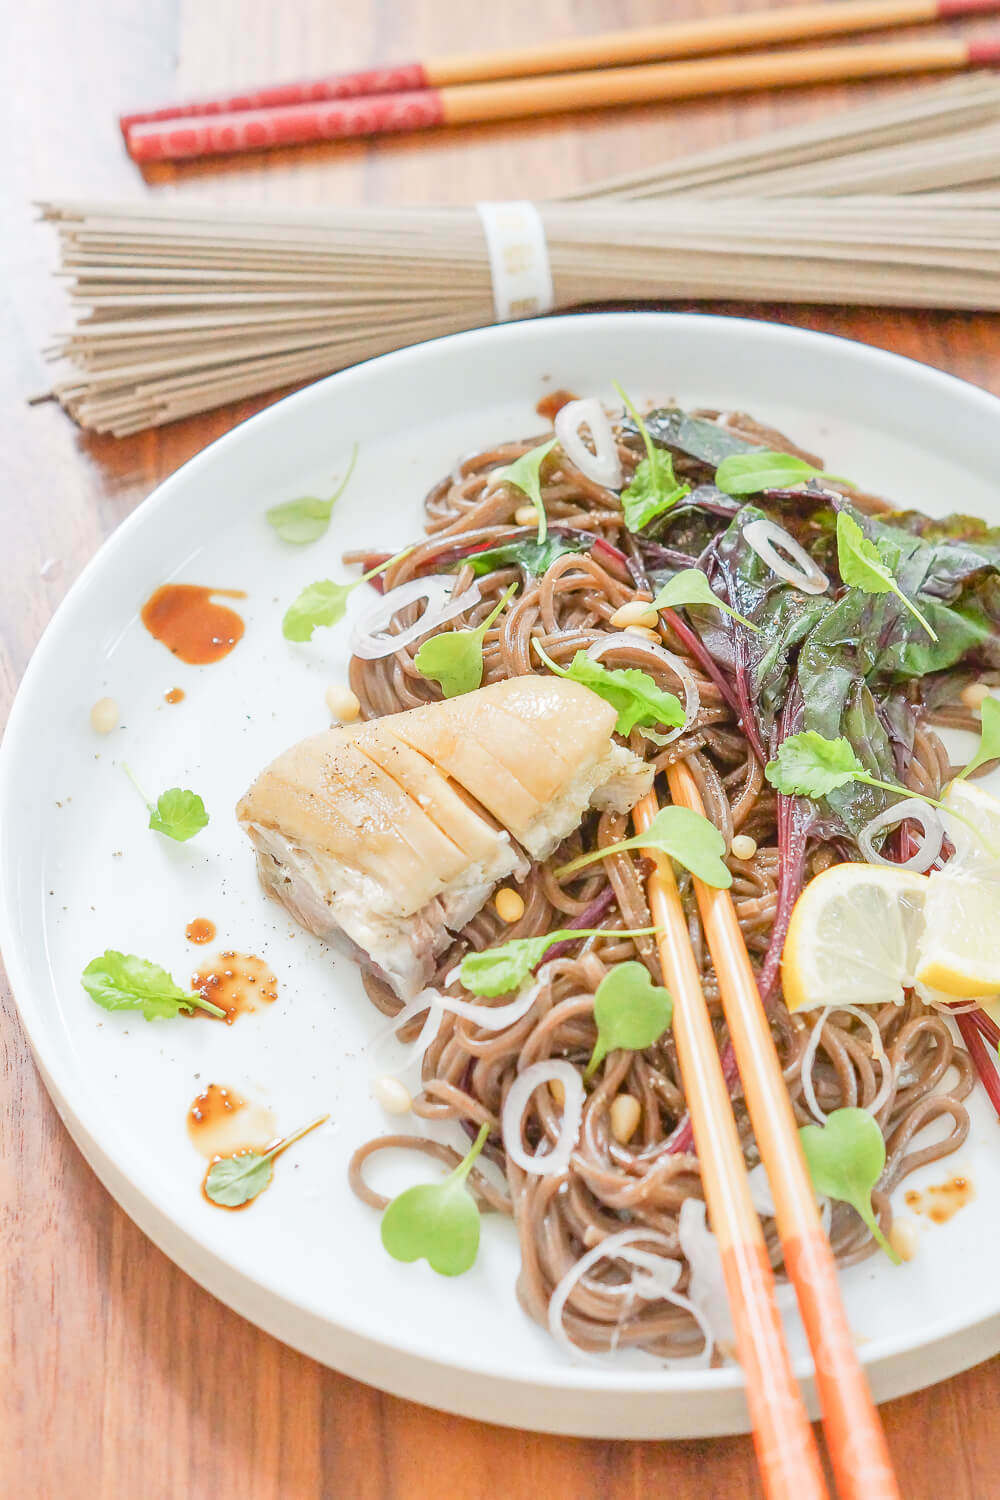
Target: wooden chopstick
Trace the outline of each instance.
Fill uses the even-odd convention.
[[[555,39],[533,46],[440,57],[351,73],[333,74],[121,115],[119,122],[124,132],[141,123],[242,112],[495,80],[632,64],[786,43],[1000,11],[1000,0],[835,0],[831,3],[802,5],[708,17],[581,37]]]
[[[770,1500],[820,1500],[828,1494],[811,1426],[791,1366],[775,1296],[774,1281],[758,1215],[753,1207],[743,1153],[680,897],[669,858],[655,851],[644,851],[656,864],[648,882],[648,896],[665,980],[674,997],[673,1029],[712,1228],[720,1246],[739,1359],[744,1371],[755,1445],[765,1491]],[[634,809],[635,826],[641,833],[658,811],[655,792],[651,792]]]
[[[848,80],[1000,65],[1000,40],[966,41],[945,36],[931,40],[757,53],[486,82],[366,96],[346,102],[311,102],[221,114],[136,123],[125,129],[126,148],[136,162],[189,159],[327,139],[340,139],[625,105]]]
[[[726,1020],[740,1072],[745,1101],[772,1192],[786,1269],[796,1291],[800,1312],[812,1352],[830,1455],[842,1500],[900,1500],[881,1424],[861,1369],[839,1291],[835,1261],[821,1223],[789,1095],[730,892],[706,886],[695,878],[693,883],[705,933],[719,985]],[[667,770],[672,802],[705,815],[702,799],[691,771],[681,761]]]

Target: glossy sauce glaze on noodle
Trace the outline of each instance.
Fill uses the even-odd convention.
[[[412,1108],[428,1122],[458,1120],[472,1136],[484,1121],[494,1126],[485,1153],[505,1171],[509,1197],[476,1170],[469,1181],[483,1207],[514,1214],[521,1243],[520,1301],[544,1325],[552,1290],[587,1250],[625,1227],[646,1227],[666,1236],[678,1259],[678,1216],[686,1198],[703,1196],[671,1035],[643,1053],[612,1053],[587,1093],[580,1139],[565,1177],[529,1175],[504,1159],[498,1127],[505,1095],[520,1069],[549,1057],[568,1058],[583,1070],[594,1043],[593,994],[611,965],[638,957],[662,983],[654,938],[616,938],[613,930],[649,926],[642,857],[622,852],[559,881],[553,871],[580,851],[611,845],[629,833],[625,816],[597,813],[520,887],[526,909],[515,925],[505,925],[489,903],[443,957],[433,984],[439,989],[464,952],[573,925],[606,927],[607,935],[565,945],[538,972],[545,982],[530,1014],[498,1035],[447,1013],[422,1062],[422,1090]],[[803,1098],[801,1062],[814,1027],[822,1026],[812,1077],[820,1109],[872,1104],[885,1082],[869,1030],[849,1013],[790,1015],[781,1001],[779,959],[794,883],[782,893],[778,861],[800,862],[802,880],[855,853],[819,829],[795,831],[796,799],[779,798],[764,779],[760,728],[745,714],[746,676],[717,649],[709,651],[686,617],[663,611],[657,639],[686,662],[697,682],[701,705],[693,722],[666,746],[636,729],[628,744],[660,770],[683,757],[697,781],[709,816],[727,839],[749,834],[758,846],[750,859],[729,858],[737,913],[754,963],[800,1124],[814,1119]],[[519,591],[484,641],[484,683],[543,669],[530,644],[534,637],[554,661],[567,667],[577,652],[603,642],[602,665],[639,668],[683,700],[684,686],[644,634],[615,628],[610,619],[624,603],[650,598],[671,570],[718,562],[717,539],[740,506],[712,486],[714,466],[676,448],[675,473],[696,491],[654,539],[626,531],[619,494],[590,480],[556,450],[543,470],[542,494],[550,530],[586,549],[557,556],[541,577],[526,576],[516,564],[480,576],[481,600],[449,629],[478,625],[513,582]],[[873,1203],[885,1231],[891,1227],[888,1193],[912,1170],[956,1150],[969,1130],[964,1102],[975,1081],[969,1057],[954,1041],[947,1020],[911,996],[904,1005],[872,1010],[892,1074],[876,1117],[887,1143],[887,1166]],[[473,581],[468,554],[534,534],[513,519],[526,496],[506,483],[490,487],[490,473],[545,440],[535,437],[467,457],[426,499],[426,538],[385,574],[387,591],[417,575],[453,571],[456,593]],[[631,1296],[626,1271],[612,1262],[600,1264],[576,1284],[565,1307],[564,1328],[573,1342],[586,1349],[638,1346],[662,1356],[694,1355],[703,1345],[694,1318],[668,1301]],[[976,722],[957,700],[961,679],[926,706],[917,679],[907,689],[913,727],[900,779],[914,789],[937,796],[950,768],[932,720],[969,728]],[[420,641],[377,661],[352,659],[350,681],[367,719],[439,699],[440,689],[415,668]],[[681,887],[750,1166],[757,1160],[691,887],[685,874]],[[844,1267],[872,1253],[874,1242],[853,1209],[835,1203],[830,1235],[838,1261]],[[366,1202],[385,1206],[363,1179],[364,1162],[383,1146],[406,1145],[453,1164],[459,1155],[436,1140],[389,1136],[367,1143],[352,1161],[352,1183]],[[820,461],[746,416],[694,413],[748,443]],[[545,1088],[536,1092],[524,1129],[530,1148],[558,1136],[560,1106]],[[614,1139],[610,1105],[625,1090],[641,1104],[641,1122],[627,1144]],[[619,422],[614,430],[626,483],[644,453],[633,424]],[[388,1016],[400,1009],[398,998],[376,980],[365,978],[370,998]],[[766,501],[785,524],[803,494],[776,494]],[[915,1133],[934,1120],[945,1121],[936,1145],[913,1146]],[[764,1221],[774,1265],[782,1265],[773,1219]],[[853,493],[854,506],[871,513],[887,509],[883,502]],[[832,491],[810,485],[808,505],[830,505]],[[394,630],[418,618],[415,606],[396,615]],[[778,817],[789,820],[779,858]],[[419,1032],[419,1018],[401,1033],[408,1040]],[[347,560],[376,561],[360,552]]]

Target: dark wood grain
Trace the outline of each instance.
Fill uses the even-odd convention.
[[[0,208],[6,265],[0,297],[4,582],[0,597],[0,707],[5,712],[31,650],[67,587],[107,534],[163,476],[266,401],[241,405],[121,442],[84,436],[51,404],[28,408],[24,400],[47,383],[40,350],[65,317],[47,233],[33,222],[32,197],[170,195],[179,190],[213,201],[394,201],[537,195],[844,104],[850,91],[832,88],[805,93],[477,128],[448,135],[305,149],[138,175],[124,156],[114,123],[115,111],[171,97],[379,60],[508,43],[513,38],[652,22],[665,12],[655,0],[510,0],[490,8],[441,0],[354,0],[350,6],[300,0],[37,0],[6,19],[0,113],[6,151]],[[616,1445],[510,1433],[390,1399],[326,1370],[263,1335],[201,1291],[146,1241],[103,1190],[63,1130],[30,1060],[5,989],[0,1107],[0,1309],[5,1345],[0,1393],[0,1492],[30,1500],[328,1500],[491,1500],[498,1494],[549,1500],[759,1496],[750,1440]],[[914,1500],[981,1500],[998,1493],[992,1422],[1000,1400],[1000,1362],[996,1362],[882,1409],[906,1494]],[[1000,320],[990,317],[758,306],[750,314],[839,333],[922,359],[1000,393]],[[674,0],[671,13],[736,9],[735,0]]]

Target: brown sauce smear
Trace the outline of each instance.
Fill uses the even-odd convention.
[[[182,701],[185,696],[184,690],[179,687],[174,687],[164,693],[164,698],[167,703],[173,705]]]
[[[270,1110],[250,1104],[231,1087],[212,1083],[194,1099],[187,1113],[187,1131],[192,1144],[199,1153],[210,1161],[251,1147],[261,1149],[273,1143],[277,1135],[274,1117]]]
[[[913,1212],[924,1215],[937,1224],[945,1223],[957,1212],[975,1197],[974,1187],[968,1177],[957,1175],[943,1183],[931,1185],[923,1191],[911,1190],[906,1193],[905,1202]]]
[[[269,966],[259,957],[227,950],[219,954],[213,964],[192,976],[192,988],[199,991],[205,999],[226,1011],[226,1024],[232,1024],[238,1016],[256,1011],[263,1005],[273,1003],[277,998],[277,980]],[[194,1012],[204,1015],[208,1012]]]
[[[536,405],[536,412],[540,417],[553,422],[555,417],[561,409],[572,401],[579,399],[574,393],[564,389],[558,389],[542,397]]]
[[[183,662],[195,665],[215,663],[228,655],[243,636],[245,626],[242,617],[226,606],[213,602],[213,594],[233,598],[246,598],[244,591],[213,588],[184,584],[165,584],[156,589],[143,606],[140,617],[150,633]]]
[[[203,918],[196,918],[189,923],[185,930],[185,935],[190,942],[197,944],[202,944],[212,941],[216,934],[216,925],[211,920]]]

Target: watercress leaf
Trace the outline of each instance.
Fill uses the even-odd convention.
[[[1000,757],[1000,702],[991,696],[984,699],[981,708],[981,724],[980,743],[974,756],[961,772],[958,779],[964,779],[981,766]]]
[[[463,986],[472,993],[491,998],[518,988],[526,982],[534,968],[539,964],[547,948],[555,943],[576,935],[573,930],[566,929],[528,938],[512,939],[502,945],[476,953],[467,954],[460,965],[459,977]]]
[[[286,611],[282,623],[282,632],[285,639],[296,642],[310,641],[316,627],[333,627],[343,619],[349,595],[361,580],[353,580],[347,583],[337,583],[329,579],[312,582],[304,588]]]
[[[539,545],[545,542],[547,534],[547,519],[542,499],[540,471],[544,460],[556,445],[557,439],[553,439],[528,451],[509,465],[493,471],[489,477],[489,488],[504,482],[519,489],[530,499],[536,510],[538,518],[537,541]]]
[[[273,1174],[273,1159],[270,1154],[261,1154],[249,1148],[228,1157],[223,1157],[213,1162],[206,1175],[204,1185],[207,1196],[217,1205],[229,1208],[238,1208],[255,1198],[270,1184]]]
[[[355,443],[346,473],[333,495],[326,499],[309,496],[291,500],[270,508],[266,513],[266,519],[281,539],[295,545],[304,545],[316,540],[327,531],[333,506],[343,493],[351,477],[358,456],[358,447]]]
[[[770,489],[784,489],[814,479],[822,479],[839,484],[852,486],[850,481],[822,470],[795,455],[758,449],[751,452],[731,455],[725,458],[716,470],[715,481],[719,488],[730,495],[739,496],[753,494]]]
[[[468,1154],[442,1183],[422,1184],[406,1190],[393,1199],[385,1210],[381,1224],[381,1237],[384,1248],[397,1260],[410,1263],[424,1257],[437,1273],[448,1276],[461,1275],[475,1263],[480,1239],[480,1214],[475,1201],[464,1183],[488,1136],[489,1126],[484,1124]]]
[[[900,1260],[881,1231],[872,1207],[871,1194],[885,1166],[886,1153],[883,1135],[875,1119],[864,1109],[849,1107],[833,1111],[822,1126],[810,1125],[800,1128],[799,1135],[814,1188],[817,1192],[850,1204],[859,1214],[877,1242],[896,1265]]]
[[[188,841],[209,823],[209,819],[201,796],[191,791],[175,787],[164,791],[150,812],[149,827],[167,837],[179,842]]]
[[[431,637],[421,646],[414,659],[414,665],[425,677],[438,682],[446,698],[454,697],[479,688],[483,675],[483,643],[486,634],[518,587],[515,582],[506,591],[495,607],[481,624],[473,629],[446,632]]]
[[[677,608],[692,605],[710,606],[721,610],[755,633],[760,633],[760,628],[721,600],[713,590],[705,573],[700,568],[688,568],[680,571],[665,585],[659,590],[653,602],[654,609]]]
[[[555,874],[560,877],[615,853],[632,849],[656,849],[674,859],[706,884],[718,888],[729,888],[732,884],[732,875],[724,863],[725,841],[722,834],[708,818],[687,808],[671,805],[660,810],[645,831],[615,844],[580,856],[557,869]]]
[[[92,999],[107,1011],[127,1009],[141,1011],[147,1021],[176,1017],[182,1010],[189,1012],[195,1008],[204,1009],[219,1018],[226,1017],[223,1010],[207,1001],[198,993],[182,989],[163,968],[142,958],[115,950],[106,950],[104,954],[90,962],[81,974],[81,983]]]
[[[569,668],[561,668],[547,656],[535,641],[535,650],[553,672],[587,687],[613,706],[617,711],[616,731],[627,736],[638,725],[675,727],[684,723],[684,707],[675,695],[659,688],[652,676],[637,668],[608,669],[582,651],[577,652]]]
[[[866,535],[857,521],[845,511],[839,511],[837,519],[838,564],[844,582],[869,594],[893,593],[918,621],[933,641],[937,640],[936,632],[918,608],[903,592],[893,575],[885,548],[881,548]]]
[[[641,962],[631,961],[619,965],[608,973],[601,982],[595,994],[594,1015],[598,1030],[598,1037],[584,1076],[589,1078],[609,1052],[621,1049],[642,1050],[653,1045],[668,1028],[672,1020],[673,1002],[668,990],[653,985],[649,972]]]
[[[566,537],[551,532],[543,543],[534,538],[508,542],[481,552],[473,553],[462,559],[460,564],[470,566],[477,577],[511,565],[520,566],[528,576],[542,576],[557,558],[568,553],[577,553],[589,549],[593,540],[580,537]]]
[[[667,512],[690,493],[690,485],[678,482],[673,466],[673,459],[669,449],[654,446],[647,426],[620,385],[616,383],[615,387],[643,441],[646,454],[637,467],[630,483],[621,493],[622,508],[626,526],[630,532],[636,533]]]
[[[858,758],[849,740],[843,737],[830,740],[812,729],[786,737],[779,747],[776,759],[769,761],[765,769],[767,781],[783,794],[804,796],[817,799],[864,774],[865,768]]]

